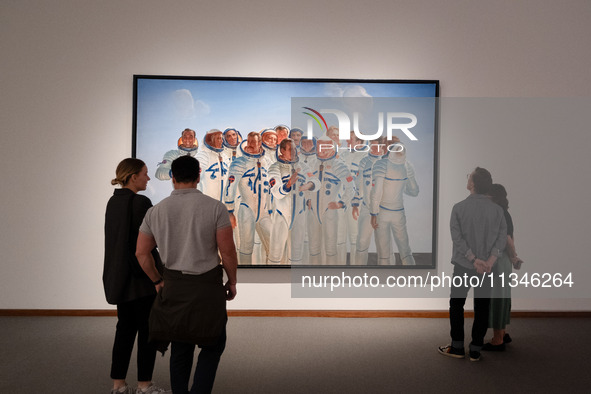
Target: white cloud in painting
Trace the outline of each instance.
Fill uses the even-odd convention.
[[[343,97],[348,98],[359,98],[354,100],[348,101],[350,100],[345,101],[345,104],[349,112],[358,112],[361,116],[366,118],[372,114],[374,105],[373,101],[373,97],[368,93],[364,87],[357,85],[347,86],[344,90]]]
[[[357,85],[353,85],[334,83],[327,83],[324,88],[326,97],[365,97],[369,98],[372,97],[363,86]]]
[[[326,97],[342,97],[343,95],[344,89],[339,84],[335,83],[327,83],[324,88]]]
[[[326,85],[325,90],[331,97],[346,98],[360,98],[360,100],[343,100],[343,104],[346,110],[351,113],[370,114],[373,108],[373,98],[363,86],[357,85],[331,83]]]
[[[186,89],[180,89],[172,92],[172,97],[175,111],[178,116],[182,118],[193,118],[195,115],[195,108],[194,101],[192,95],[190,91]]]
[[[343,93],[342,96],[345,97],[372,97],[366,90],[364,87],[358,85],[354,85],[352,86],[348,86],[343,89]]]
[[[201,100],[196,100],[194,103],[194,107],[196,116],[200,117],[209,115],[211,111],[210,106],[205,102]]]
[[[186,89],[180,89],[172,92],[172,101],[176,115],[182,118],[188,119],[210,115],[210,106],[205,102],[201,100],[195,100],[190,90]]]

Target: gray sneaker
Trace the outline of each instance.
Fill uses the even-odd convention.
[[[157,386],[153,383],[149,386],[149,387],[143,390],[138,387],[135,392],[137,394],[172,394],[172,390],[166,390]]]
[[[110,394],[133,394],[133,389],[127,385],[124,386],[118,389],[112,389],[110,392]]]

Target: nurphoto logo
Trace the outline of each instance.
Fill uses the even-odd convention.
[[[400,130],[412,141],[418,141],[417,137],[409,130],[417,125],[417,118],[414,114],[405,112],[386,112],[386,120],[384,123],[384,112],[378,112],[378,130],[373,134],[365,134],[360,131],[359,124],[359,112],[353,112],[353,127],[351,130],[351,124],[349,116],[343,111],[335,109],[321,109],[318,111],[308,107],[302,107],[310,112],[302,112],[311,118],[307,123],[307,135],[310,140],[313,136],[313,119],[319,125],[321,130],[328,131],[327,123],[322,114],[332,114],[336,116],[338,121],[339,135],[339,139],[344,140],[349,139],[350,130],[354,131],[355,135],[360,139],[366,141],[374,140],[383,135],[384,127],[385,126],[388,140],[392,139],[394,130]],[[406,119],[411,121],[406,123],[395,123],[395,119]]]

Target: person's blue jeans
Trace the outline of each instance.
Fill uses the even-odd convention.
[[[171,349],[170,367],[171,387],[174,394],[184,394],[211,393],[215,379],[218,365],[226,343],[226,331],[225,326],[218,340],[214,344],[206,345],[198,345],[201,349],[198,358],[192,388],[188,391],[189,382],[193,363],[195,344],[180,342],[171,342]]]

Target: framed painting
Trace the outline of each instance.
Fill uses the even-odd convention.
[[[224,203],[235,226],[235,242],[241,267],[339,266],[346,267],[435,268],[439,81],[337,79],[284,79],[135,75],[134,83],[132,155],[146,162],[151,180],[145,193],[155,205],[173,191],[171,164],[178,156],[191,155],[200,161],[201,174],[198,188],[205,194]]]

